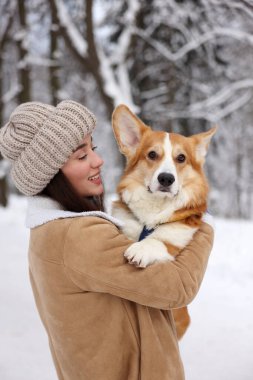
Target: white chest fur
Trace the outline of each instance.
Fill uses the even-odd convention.
[[[119,207],[113,207],[113,216],[122,220],[124,224],[122,228],[123,233],[136,242],[128,248],[124,255],[130,262],[135,262],[138,267],[145,267],[156,262],[174,260],[174,257],[170,255],[164,243],[168,243],[182,250],[191,240],[197,229],[191,227],[179,222],[167,223],[157,225],[157,223],[150,220],[150,223],[147,223],[148,219],[147,214],[154,218],[159,223],[161,223],[161,215],[168,219],[172,212],[171,209],[160,212],[152,203],[145,213],[147,207],[145,202],[145,210],[141,211],[142,202],[140,200],[137,208],[139,212],[138,214],[143,216],[143,221],[145,217],[145,222],[138,221],[134,215],[126,210]],[[145,239],[139,242],[138,240],[144,225],[150,228],[156,227],[154,231]]]
[[[141,222],[137,220],[133,214],[121,208],[113,207],[113,216],[121,220],[124,224],[122,230],[128,237],[136,241],[138,240],[144,225],[148,228],[152,228],[156,227],[154,232],[149,236],[155,239],[171,244],[181,249],[185,247],[189,243],[197,229],[198,228],[193,228],[182,223],[178,222],[159,224],[153,222],[147,223],[147,212],[143,211],[143,220],[145,217],[145,221]],[[164,217],[168,217],[172,211],[166,209],[164,212]],[[162,212],[157,212],[156,219],[161,218]],[[150,214],[154,217],[154,208],[149,209]],[[158,223],[161,223],[161,219],[159,219]]]
[[[140,222],[143,225],[150,229],[155,227],[160,224],[165,223],[170,218],[174,211],[183,208],[188,199],[187,194],[184,194],[181,190],[180,197],[175,197],[172,199],[170,199],[165,196],[158,197],[153,194],[148,192],[146,188],[141,186],[133,192],[127,190],[123,191],[122,196],[123,200],[128,206],[132,212]]]

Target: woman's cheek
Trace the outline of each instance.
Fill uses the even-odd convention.
[[[86,176],[88,176],[89,172],[89,165],[85,162],[80,161],[79,165],[76,167],[75,174],[77,177],[82,178]]]

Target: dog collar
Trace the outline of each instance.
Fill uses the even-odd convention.
[[[140,241],[144,239],[151,234],[154,230],[155,229],[147,229],[145,225],[144,226],[141,233],[139,237],[139,240],[137,241]]]

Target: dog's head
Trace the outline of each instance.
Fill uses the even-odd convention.
[[[208,188],[203,169],[205,158],[210,141],[216,131],[215,127],[206,132],[187,137],[178,134],[159,131],[153,131],[146,125],[124,105],[120,105],[115,110],[112,118],[113,130],[121,152],[125,155],[127,162],[126,169],[121,181],[119,191],[123,190],[129,187],[133,190],[139,187],[145,187],[148,192],[160,197],[167,197],[168,199],[179,198],[189,200],[195,198],[195,202],[202,192],[205,198]]]

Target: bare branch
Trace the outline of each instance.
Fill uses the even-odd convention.
[[[142,38],[151,46],[156,50],[163,56],[170,61],[174,62],[182,58],[191,51],[196,49],[207,42],[213,40],[218,37],[226,37],[234,39],[243,42],[247,43],[253,47],[253,35],[242,31],[228,28],[217,28],[213,30],[198,36],[198,37],[191,41],[186,44],[175,53],[171,52],[165,45],[155,40],[150,36],[146,34],[143,30],[136,28],[134,30],[136,34]]]
[[[244,106],[252,97],[253,79],[246,79],[232,84],[229,86],[219,91],[214,95],[211,96],[203,101],[191,104],[190,106],[183,109],[174,109],[168,110],[157,106],[153,113],[157,113],[159,115],[163,114],[164,117],[171,119],[184,118],[188,118],[205,119],[210,121],[215,122],[228,115],[238,109]],[[234,96],[236,92],[244,89],[248,89],[244,95],[237,97],[235,101],[229,100]],[[224,105],[228,101],[231,103],[224,107]]]
[[[7,104],[8,103],[12,100],[19,94],[22,89],[22,86],[20,84],[16,83],[17,84],[13,84],[10,88],[2,97],[1,101],[3,104]]]
[[[239,97],[233,102],[232,102],[218,112],[217,111],[212,119],[214,120],[209,120],[212,121],[216,122],[231,114],[244,106],[249,103],[249,102],[252,98],[252,91],[248,90],[246,93]]]
[[[82,36],[81,34],[72,21],[68,14],[68,12],[65,5],[62,0],[53,0],[53,2],[57,10],[57,14],[60,25],[65,31],[66,34],[71,42],[71,43],[80,56],[84,58],[87,56],[87,44],[85,40]]]
[[[0,39],[0,52],[3,49],[8,37],[9,32],[13,22],[14,16],[15,11],[14,2],[12,2],[11,5],[10,13],[6,16],[6,20],[4,25],[2,22],[1,28],[2,27]]]
[[[137,16],[140,9],[140,5],[139,1],[134,0],[130,0],[128,9],[125,15],[126,23],[125,22],[125,27],[120,36],[117,42],[116,48],[114,52],[110,58],[111,63],[114,64],[118,64],[121,62],[125,61],[130,46],[132,41],[132,37],[134,33],[136,22]]]
[[[206,108],[216,107],[227,101],[233,96],[236,91],[253,87],[253,79],[246,79],[233,83],[225,88],[224,88],[219,91],[214,95],[205,100],[204,101],[193,104],[190,106],[190,110],[193,112]]]
[[[133,102],[131,86],[127,64],[127,57],[135,35],[134,30],[136,26],[137,19],[140,8],[140,3],[136,0],[130,0],[128,3],[128,9],[124,16],[125,20],[124,28],[120,35],[114,50],[111,56],[107,57],[100,46],[99,51],[101,66],[101,71],[105,84],[105,88],[113,99],[115,106],[122,102],[128,105],[134,112],[138,112],[139,108]]]

